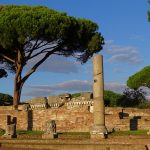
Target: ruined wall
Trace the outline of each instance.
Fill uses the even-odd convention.
[[[79,132],[83,131],[84,132],[88,132],[90,127],[93,125],[93,113],[92,113],[88,111],[88,107],[83,105],[84,106],[77,107],[72,109],[70,108],[65,107],[46,109],[35,109],[28,111],[23,110],[17,111],[13,110],[12,111],[10,107],[0,107],[0,128],[1,128],[5,129],[6,121],[6,116],[9,115],[14,116],[12,117],[17,117],[17,129],[24,130],[30,129],[31,130],[44,130],[46,121],[50,120],[55,120],[57,125],[57,131],[60,132],[73,132],[77,131]],[[127,108],[122,110],[122,108],[114,108],[106,107],[105,109],[105,113],[106,125],[109,131],[113,129],[117,130],[121,130],[140,129],[150,129],[150,109],[141,109]]]
[[[110,107],[106,107],[105,110],[105,116],[106,126],[109,128],[114,128],[116,130],[128,130],[145,129],[150,129],[150,109],[145,109],[127,108],[115,107],[116,108]]]
[[[45,122],[51,119],[51,120],[55,120],[57,125],[57,130],[58,132],[77,131],[83,131],[87,132],[89,131],[89,127],[93,121],[92,113],[90,113],[86,108],[82,108],[74,109],[74,110],[63,108],[59,108],[61,109],[52,109],[34,110],[32,111],[33,121],[33,130],[44,130]]]
[[[28,129],[28,112],[24,111],[17,111],[9,109],[1,109],[0,107],[0,128],[4,129],[6,128],[7,120],[7,115],[9,115],[13,117],[16,117],[17,121],[17,122],[16,126],[18,130],[22,130],[26,129],[24,130]]]

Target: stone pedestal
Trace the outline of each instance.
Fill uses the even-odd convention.
[[[91,139],[98,139],[107,138],[108,136],[107,130],[105,126],[103,125],[94,125],[91,129],[90,133],[91,135]]]
[[[43,134],[42,136],[42,139],[53,139],[58,138],[58,134],[56,133],[51,133],[47,134]]]
[[[94,107],[93,111],[94,119],[94,124],[90,131],[91,137],[91,138],[95,139],[100,138],[106,138],[107,136],[107,130],[105,126],[105,114],[104,97],[104,85],[103,68],[103,59],[102,55],[96,55],[93,59],[93,79],[94,77],[93,89]]]
[[[6,126],[6,131],[4,135],[2,136],[5,138],[11,139],[12,138],[17,138],[16,131],[16,125],[15,124],[11,124]]]
[[[42,136],[43,139],[51,139],[58,138],[58,135],[56,131],[56,125],[55,120],[50,120],[48,121],[47,121],[45,126],[46,130],[46,131]]]

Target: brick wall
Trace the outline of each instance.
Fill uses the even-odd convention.
[[[9,115],[13,117],[16,117],[17,119],[17,123],[16,125],[17,129],[22,130],[27,129],[28,127],[28,112],[24,111],[7,110],[1,110],[0,108],[0,128],[1,128],[5,129],[6,127],[7,122],[6,118],[7,120],[7,115]]]
[[[58,109],[52,109],[34,110],[32,111],[33,121],[33,130],[44,130],[44,128],[46,121],[50,120],[55,120],[57,125],[57,130],[58,132],[77,131],[89,131],[89,126],[91,126],[93,121],[92,113],[90,113],[87,109],[83,108],[71,110],[64,108],[60,108]]]
[[[84,107],[80,107],[72,109],[67,109],[67,107],[56,108],[50,109],[36,109],[28,111],[27,111],[22,110],[18,111],[12,110],[9,106],[5,111],[4,107],[0,107],[0,128],[1,128],[5,129],[6,121],[6,115],[10,115],[17,118],[17,129],[24,130],[30,129],[31,130],[45,130],[45,125],[46,121],[50,120],[55,120],[57,125],[57,131],[60,132],[68,132],[66,131],[72,132],[79,131],[88,132],[90,127],[93,125],[93,115],[90,111],[89,113],[87,106],[82,106]],[[142,129],[150,129],[150,109],[139,109],[127,108],[122,110],[122,108],[114,108],[106,107],[105,111],[106,125],[109,131],[110,130],[112,129],[119,130]]]

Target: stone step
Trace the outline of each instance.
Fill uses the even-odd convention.
[[[121,150],[119,149],[124,150],[146,150],[147,146],[143,145],[138,145],[122,144],[105,144],[107,145],[101,144],[73,144],[65,143],[67,144],[62,143],[64,144],[51,144],[45,145],[39,144],[41,145],[37,144],[31,144],[33,145],[29,144],[2,144],[0,150],[11,150],[9,149],[14,150],[108,150],[106,149],[113,150]]]

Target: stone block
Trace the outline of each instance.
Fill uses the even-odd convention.
[[[6,131],[4,135],[3,136],[3,137],[11,139],[12,138],[17,138],[16,131],[16,125],[15,124],[11,124],[6,126]]]
[[[102,139],[106,139],[108,137],[107,134],[101,133],[97,134],[91,134],[91,139],[96,140]]]
[[[53,134],[53,133],[49,134],[44,134],[42,135],[42,139],[53,139],[58,138],[58,134],[56,133]]]
[[[96,125],[94,126],[90,129],[91,139],[96,139],[107,138],[108,134],[108,132],[105,126],[103,125],[99,126],[101,125],[97,126],[99,125]]]

